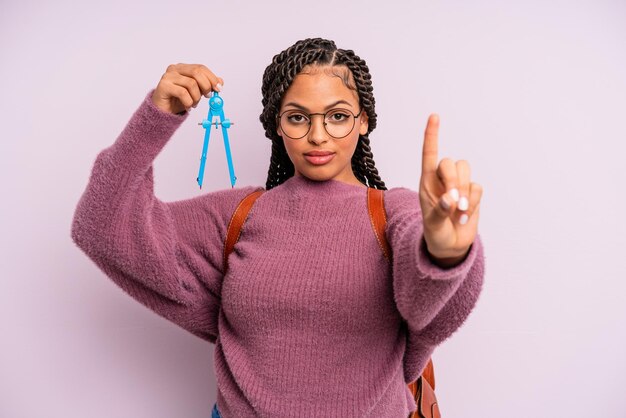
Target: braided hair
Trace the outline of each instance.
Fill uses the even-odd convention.
[[[305,66],[339,66],[348,68],[342,79],[347,87],[357,92],[361,108],[365,110],[368,116],[368,132],[364,135],[359,135],[359,141],[351,160],[352,170],[359,181],[369,187],[384,190],[388,190],[379,175],[373,159],[373,154],[370,147],[369,133],[376,128],[375,102],[369,69],[365,61],[360,58],[351,50],[338,49],[333,41],[320,38],[308,38],[299,41],[273,57],[272,62],[264,71],[262,87],[262,97],[263,110],[260,116],[260,120],[265,130],[265,134],[272,142],[272,151],[266,186],[266,191],[281,184],[294,175],[295,168],[287,153],[282,138],[277,134],[278,115],[282,98],[297,74],[301,72]]]

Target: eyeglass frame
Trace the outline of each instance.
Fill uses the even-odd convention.
[[[334,139],[342,139],[348,136],[353,131],[356,124],[356,119],[360,116],[363,111],[362,107],[356,115],[348,109],[340,108],[333,108],[324,113],[307,113],[301,110],[291,109],[286,110],[282,113],[277,115],[277,119],[278,125],[283,133],[289,138],[294,140],[298,140],[303,138],[308,135],[311,129],[312,124],[312,120],[311,116],[316,115],[324,115],[323,122],[324,129],[328,135]],[[349,112],[353,117],[353,125],[350,131],[345,135],[341,137],[335,137],[329,133],[326,127],[327,123],[325,122],[325,118],[328,113],[337,110],[341,110]],[[306,115],[309,120],[308,129],[306,133],[302,137],[294,138],[286,134],[283,129],[281,123],[282,115],[290,111],[300,111]]]

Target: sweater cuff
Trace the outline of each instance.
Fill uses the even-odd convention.
[[[416,263],[417,270],[422,277],[427,277],[434,280],[453,280],[466,275],[474,263],[480,247],[482,244],[481,237],[477,234],[464,260],[456,266],[447,268],[435,264],[428,252],[426,242],[424,238],[423,232],[421,232],[419,238],[418,253]]]

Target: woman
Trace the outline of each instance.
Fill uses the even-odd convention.
[[[76,209],[72,230],[73,241],[115,282],[136,300],[215,346],[215,367],[218,393],[212,416],[233,417],[333,416],[342,417],[405,417],[417,407],[406,384],[420,375],[435,347],[459,328],[474,307],[482,287],[484,272],[483,248],[477,229],[481,188],[471,181],[467,161],[437,160],[438,116],[429,117],[425,135],[419,193],[401,187],[387,190],[375,167],[368,136],[377,124],[368,65],[350,50],[337,49],[332,41],[317,38],[301,40],[275,56],[263,76],[263,110],[260,119],[273,146],[265,193],[256,200],[225,270],[222,257],[228,222],[240,201],[259,187],[250,186],[216,191],[183,201],[163,202],[153,195],[153,160],[202,97],[219,90],[225,81],[203,65],[170,65],[155,89],[148,94],[114,144],[98,153],[88,185]],[[366,203],[367,186],[384,190],[387,223],[386,236],[392,251],[391,263],[384,257],[371,226]]]

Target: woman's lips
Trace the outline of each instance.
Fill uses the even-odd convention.
[[[334,153],[328,155],[320,156],[308,155],[304,155],[305,159],[309,162],[315,165],[322,165],[327,163],[333,159],[335,155]]]

